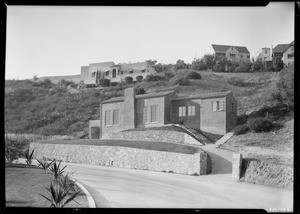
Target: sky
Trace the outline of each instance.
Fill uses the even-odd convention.
[[[294,2],[273,2],[265,7],[131,7],[109,6],[7,6],[6,63],[5,79],[32,79],[35,74],[39,77],[48,76],[60,76],[81,74],[81,66],[86,66],[91,63],[110,61],[117,63],[142,62],[149,59],[156,60],[161,63],[175,63],[179,58],[187,63],[191,63],[195,57],[200,58],[205,54],[213,54],[211,44],[217,44],[241,46],[247,46],[252,58],[261,48],[289,43],[294,40]]]

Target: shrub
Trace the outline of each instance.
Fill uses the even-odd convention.
[[[100,78],[99,83],[101,87],[106,87],[110,86],[110,81],[111,80],[107,79],[103,78],[105,79],[101,79]]]
[[[136,88],[135,91],[136,91],[136,95],[141,94],[145,94],[146,92],[144,88]]]
[[[244,72],[249,72],[251,70],[251,66],[252,66],[251,62],[248,62],[240,61],[238,65],[235,69],[235,72],[241,73]]]
[[[249,127],[246,125],[238,125],[235,129],[235,135],[239,135],[247,133],[249,131],[250,131]]]
[[[235,77],[233,77],[229,79],[228,80],[227,82],[232,85],[241,87],[244,86],[244,83],[242,79]]]
[[[118,82],[111,82],[110,85],[113,86],[118,86]]]
[[[191,68],[194,70],[199,70],[197,71],[203,70],[207,70],[208,66],[207,68],[206,62],[205,64],[203,57],[202,59],[194,59],[192,63]]]
[[[275,71],[281,71],[283,69],[284,65],[283,61],[281,60],[277,60],[275,63]]]
[[[146,78],[147,83],[148,82],[153,81],[157,81],[164,80],[164,76],[156,75],[147,75]]]
[[[290,66],[290,67],[284,69],[280,72],[279,76],[279,80],[276,85],[277,87],[277,91],[272,94],[272,99],[276,101],[281,105],[286,106],[287,109],[289,110],[293,110],[294,108],[294,66]]]
[[[272,120],[269,119],[264,117],[257,117],[255,118],[250,118],[247,123],[247,124],[249,128],[252,132],[268,132],[272,130],[275,126],[275,125]]]
[[[174,73],[170,72],[164,72],[166,78],[169,79],[173,78],[174,77]]]
[[[186,86],[190,85],[190,81],[187,79],[183,77],[182,78],[178,78],[174,83],[179,85],[182,86]]]
[[[26,159],[26,163],[29,165],[31,165],[33,157],[34,150],[33,149],[31,153],[30,154],[29,149],[27,149],[24,154],[24,156]]]
[[[125,83],[128,84],[132,83],[133,82],[133,78],[129,76],[126,76],[125,79]]]
[[[258,60],[257,60],[252,64],[251,69],[251,71],[254,72],[258,72],[263,71],[264,66],[263,65],[262,61]]]
[[[10,163],[13,161],[19,159],[22,155],[23,157],[23,150],[28,146],[28,142],[29,142],[26,138],[18,136],[16,137],[9,137],[7,134],[5,137],[5,157],[6,161]]]
[[[186,79],[202,79],[202,77],[200,73],[194,71],[190,71],[185,75]]]
[[[144,76],[140,75],[136,77],[136,79],[138,82],[142,82],[143,78],[143,77]]]

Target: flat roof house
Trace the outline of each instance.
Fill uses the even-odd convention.
[[[150,74],[155,74],[157,73],[153,67],[151,66],[146,62],[128,63],[124,63],[116,64],[113,62],[102,62],[100,63],[90,63],[89,66],[81,66],[81,78],[85,85],[86,84],[95,84],[99,83],[99,80],[104,78],[106,79],[110,79],[112,83],[113,82],[120,82],[122,81],[128,76],[132,77],[135,81],[137,76],[143,76],[143,78],[147,78],[145,77]]]
[[[236,61],[241,61],[239,60],[246,61],[250,61],[250,53],[246,47],[242,46],[223,45],[212,44],[213,50],[215,52],[215,56],[224,57],[225,57],[229,60]]]
[[[174,91],[170,91],[158,93],[135,95],[135,88],[127,88],[123,97],[118,97],[103,101],[100,105],[100,120],[90,121],[90,138],[96,139],[105,137],[114,132],[119,132],[124,130],[137,128],[161,126],[166,124],[179,123],[187,127],[207,132],[223,135],[232,129],[236,124],[237,112],[237,103],[231,91],[192,95],[194,96],[178,96]]]

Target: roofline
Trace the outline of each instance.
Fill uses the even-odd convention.
[[[195,96],[187,96],[174,98],[172,101],[174,100],[175,101],[184,100],[197,99],[201,98],[199,99],[206,99],[218,97],[225,97],[233,93],[230,91],[226,91],[228,92],[223,92],[223,94],[220,94],[220,92],[212,93],[203,94]]]
[[[173,91],[169,91],[171,92],[165,93],[162,92],[158,94],[152,93],[154,94],[143,94],[137,95],[136,94],[135,99],[147,98],[160,97],[168,95],[172,93],[176,93]],[[124,96],[122,97],[118,97],[109,99],[101,102],[101,104],[104,103],[104,104],[106,103],[119,102],[123,102],[124,100]]]

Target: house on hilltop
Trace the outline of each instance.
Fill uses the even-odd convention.
[[[201,94],[190,96],[179,96],[173,91],[149,94],[135,95],[135,88],[127,88],[123,97],[111,98],[100,103],[100,119],[91,121],[89,129],[90,138],[104,138],[114,132],[118,132],[129,129],[161,126],[166,124],[179,123],[187,127],[203,131],[222,135],[228,132],[236,125],[237,113],[237,102],[231,91],[225,92],[220,92]]]
[[[294,62],[294,41],[290,42],[292,43],[286,44],[278,44],[273,50],[273,52],[272,54],[274,65],[277,61],[282,60],[285,65],[289,65],[290,63]]]
[[[246,61],[250,61],[250,53],[246,47],[242,46],[236,46],[224,45],[220,45],[212,44],[213,49],[215,56],[221,57],[225,57],[229,60],[236,61],[241,61],[239,60]]]
[[[145,77],[150,74],[155,74],[157,73],[154,68],[147,63],[148,62],[128,63],[124,63],[116,64],[113,62],[103,62],[99,63],[92,63],[88,65],[90,66],[82,66],[81,69],[81,73],[82,81],[86,84],[98,84],[100,79],[108,79],[112,81],[110,82],[120,82],[122,81],[128,76],[132,77],[134,81],[135,80],[137,76],[143,76],[143,78],[147,78]]]

